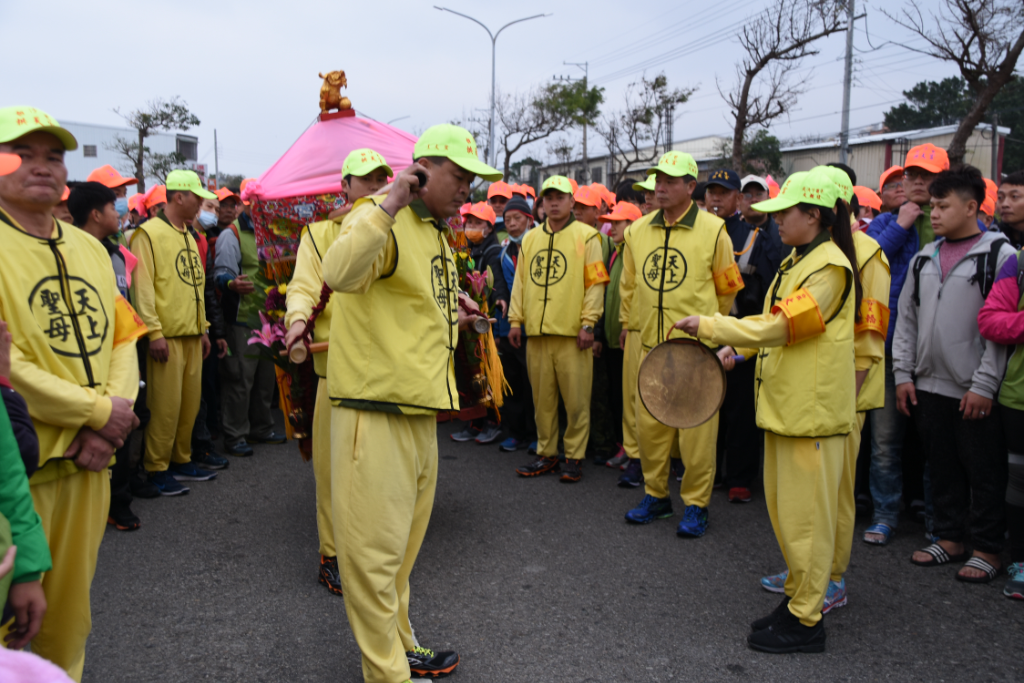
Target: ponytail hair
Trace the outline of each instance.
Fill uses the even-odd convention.
[[[855,293],[855,319],[860,323],[860,311],[862,296],[862,286],[855,246],[853,241],[849,209],[845,201],[841,199],[836,203],[834,209],[806,203],[798,204],[799,208],[805,213],[809,213],[811,209],[816,209],[820,212],[822,228],[826,228],[830,230],[833,242],[837,245],[850,262]]]

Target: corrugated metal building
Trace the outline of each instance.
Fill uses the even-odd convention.
[[[848,163],[856,173],[859,184],[876,189],[882,171],[894,165],[902,165],[908,151],[912,147],[927,143],[946,149],[951,142],[957,126],[951,125],[935,128],[864,135],[849,140],[850,148]],[[840,161],[839,138],[817,143],[782,147],[782,163],[786,174],[808,170],[816,166]],[[979,124],[967,141],[965,162],[979,168],[986,177],[993,178],[993,140],[991,124]],[[996,175],[1002,172],[1002,160],[1005,138],[1011,132],[1009,128],[999,127],[996,145]]]

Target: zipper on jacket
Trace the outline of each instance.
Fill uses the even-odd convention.
[[[200,314],[200,303],[201,301],[196,283],[196,275],[191,257],[192,254],[188,238],[187,228],[182,234],[184,239],[188,259],[190,278],[192,282],[196,304],[197,324],[198,334],[202,335],[205,331]]]
[[[549,299],[548,295],[551,266],[553,254],[553,245],[554,233],[549,231],[549,242],[547,252],[547,259],[545,277],[543,305],[541,319],[539,329],[539,334],[543,336],[543,326],[546,315],[546,309]]]
[[[658,298],[658,344],[665,338],[664,329],[664,324],[663,301],[665,276],[671,230],[670,226],[665,226],[665,240],[663,248],[663,257],[659,287]]]
[[[74,311],[67,268],[63,256],[59,250],[57,244],[58,239],[62,236],[58,225],[58,238],[45,240],[54,255],[58,273],[58,277],[65,302],[68,308],[77,345],[78,345],[87,378],[89,387],[93,388],[97,386],[89,357],[88,351],[78,318],[78,314]]]
[[[450,299],[453,289],[449,278],[450,274],[448,266],[448,261],[445,251],[443,241],[444,238],[440,227],[435,222],[434,226],[437,231],[439,250],[439,254],[443,264],[444,272],[446,294],[445,298],[448,309],[445,313],[445,317],[448,322],[448,352],[449,356],[445,370],[446,386],[451,411],[456,411],[452,394],[450,380],[450,374],[449,370],[454,362],[454,354],[455,348],[450,317],[451,313],[451,303]],[[457,292],[455,295],[457,300]]]

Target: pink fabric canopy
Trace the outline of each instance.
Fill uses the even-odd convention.
[[[341,169],[346,156],[355,149],[370,148],[382,155],[394,172],[398,173],[412,163],[413,148],[417,140],[415,136],[386,124],[356,116],[317,122],[306,130],[281,158],[255,182],[247,185],[244,199],[252,197],[264,200],[340,192]]]

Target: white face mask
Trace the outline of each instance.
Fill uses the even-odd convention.
[[[201,211],[197,220],[204,229],[208,229],[217,225],[218,220],[216,214],[208,211]]]
[[[525,236],[525,232],[517,237],[516,237],[508,233],[509,240],[517,244],[520,244]]]

